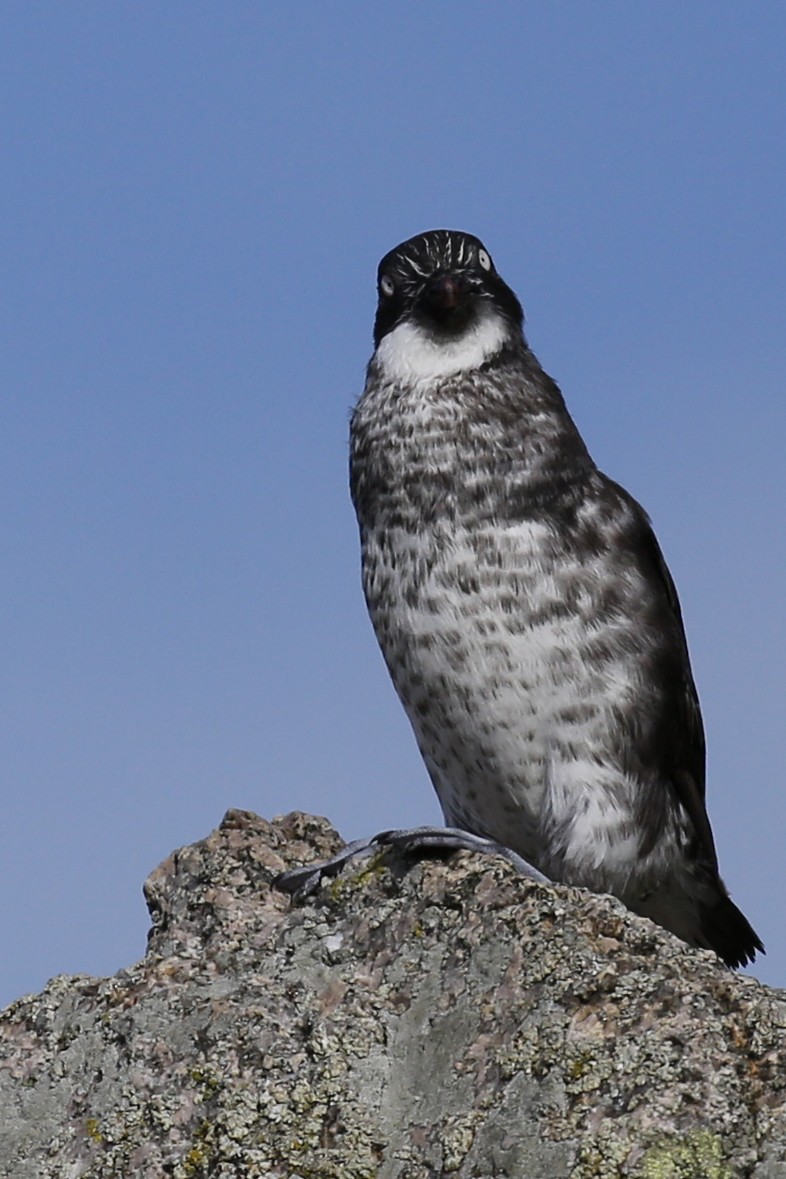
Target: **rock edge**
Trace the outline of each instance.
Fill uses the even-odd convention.
[[[503,862],[462,853],[449,861],[409,865],[381,856],[354,866],[300,905],[270,889],[270,881],[287,865],[331,854],[342,842],[327,820],[296,813],[268,822],[248,812],[231,811],[205,840],[175,852],[151,875],[144,887],[153,922],[145,958],[112,978],[58,977],[40,995],[21,998],[0,1015],[0,1175],[9,1179],[257,1179],[466,1179],[517,1178],[770,1179],[786,1175],[786,995],[728,971],[712,954],[691,949],[611,898],[525,881]]]

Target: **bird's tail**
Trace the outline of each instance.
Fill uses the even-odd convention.
[[[702,941],[713,950],[732,968],[742,967],[754,960],[757,952],[765,953],[763,943],[742,912],[729,897],[721,882],[722,894],[702,904],[700,911],[700,926]]]

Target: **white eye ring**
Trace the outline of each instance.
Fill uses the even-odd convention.
[[[392,296],[395,290],[395,285],[392,279],[389,275],[383,275],[380,280],[380,289],[383,295],[388,297]]]
[[[490,271],[492,265],[490,256],[486,250],[481,248],[478,252],[478,261],[481,267],[486,271]]]

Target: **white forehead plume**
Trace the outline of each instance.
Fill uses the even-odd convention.
[[[423,253],[404,253],[400,255],[402,263],[416,274],[424,278],[433,272],[435,268],[446,266],[460,266],[468,264],[474,260],[478,247],[463,235],[454,234],[450,235],[438,235],[434,241],[428,240],[423,249],[428,261],[423,258]]]

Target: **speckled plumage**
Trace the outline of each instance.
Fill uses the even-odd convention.
[[[523,337],[521,307],[476,237],[449,231],[432,231],[404,243],[382,259],[374,357],[351,426],[351,489],[360,527],[364,589],[373,627],[449,824],[493,839],[513,849],[550,878],[612,893],[693,944],[712,947],[731,965],[751,960],[760,941],[721,883],[704,802],[704,738],[676,594],[645,512],[630,495],[596,468],[553,381],[543,372]]]

